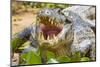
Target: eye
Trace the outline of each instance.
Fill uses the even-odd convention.
[[[45,11],[45,14],[50,15],[51,14],[50,11],[46,10],[48,11]]]

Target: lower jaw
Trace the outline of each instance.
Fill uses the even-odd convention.
[[[71,54],[70,55],[71,51],[70,53],[70,47],[66,41],[60,41],[60,40],[53,44],[50,44],[49,41],[46,40],[45,42],[40,45],[41,48],[42,46],[45,50],[53,52],[56,56],[56,57],[63,56],[70,56]],[[55,41],[53,38],[52,41]],[[46,43],[46,41],[47,41],[47,42]]]
[[[43,37],[42,38],[39,38],[39,41],[40,41],[40,49],[42,46],[45,50],[53,52],[56,56],[70,56],[70,54],[71,52],[70,52],[70,46],[69,46],[70,44],[67,43],[66,41],[60,42],[59,40],[60,40],[60,38],[58,38],[59,36],[58,35],[63,35],[59,33],[61,32],[62,30],[60,32],[57,32],[55,33],[55,31],[51,31],[46,34],[46,31],[43,31],[44,30],[43,28],[47,28],[48,26],[46,27],[44,26],[44,24],[41,25],[41,29],[43,32],[42,32],[42,35]],[[55,35],[55,38],[54,37],[52,38],[53,35]],[[51,38],[48,38],[48,36],[51,36]],[[62,25],[61,27],[63,27]],[[68,42],[71,43],[71,42]],[[42,27],[44,27],[42,28]],[[41,39],[43,39],[41,40]],[[43,21],[44,22],[44,21]],[[63,28],[62,29],[63,29]],[[44,32],[44,33],[43,33]],[[46,35],[45,35],[46,34]],[[46,53],[45,54],[46,54]]]
[[[40,40],[40,47],[42,47],[47,50],[52,52],[57,56],[70,56],[71,55],[70,52],[71,54],[70,49],[70,45],[69,47],[70,44],[68,43],[72,43],[70,42],[67,43],[65,40],[61,41],[59,37],[58,39],[59,36],[57,35],[63,35],[59,33],[56,35],[56,36],[50,39],[46,38],[48,39]]]

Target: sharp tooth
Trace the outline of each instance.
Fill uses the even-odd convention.
[[[53,21],[51,21],[52,26],[53,25]]]
[[[54,36],[54,39],[58,39],[57,38],[54,34],[53,38]]]
[[[38,37],[40,41],[41,37],[40,39],[41,35],[41,34],[39,32]]]
[[[55,39],[55,35],[54,34],[52,38]]]
[[[55,35],[55,39],[57,43],[58,41],[58,39]]]
[[[41,33],[41,40],[45,40],[43,33]]]
[[[51,18],[49,18],[49,21],[51,21]]]
[[[40,40],[41,40],[43,35],[41,31],[38,35],[39,39]]]
[[[56,23],[53,24],[56,25]]]
[[[53,37],[55,41],[55,43],[58,43],[58,39],[57,36],[53,35]]]
[[[48,36],[47,39],[48,40],[51,38]]]
[[[51,20],[52,19],[49,19],[49,23]]]

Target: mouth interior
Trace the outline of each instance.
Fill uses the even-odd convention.
[[[49,39],[53,39],[55,37],[62,31],[63,26],[64,25],[59,22],[57,22],[53,19],[43,18],[41,18],[42,20],[40,22],[40,28],[43,34],[43,36],[45,40]]]

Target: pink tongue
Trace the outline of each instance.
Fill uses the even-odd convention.
[[[44,34],[45,38],[47,38],[47,36],[51,36],[52,38],[53,35],[57,36],[57,34],[62,30],[60,28],[51,26],[48,26],[44,24],[41,24],[40,27]]]
[[[46,33],[46,34],[50,36],[57,35],[59,33],[56,31],[50,31]]]

